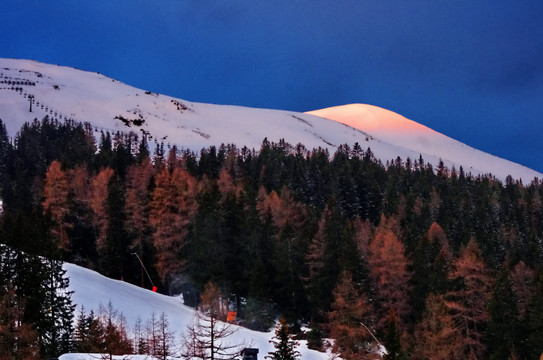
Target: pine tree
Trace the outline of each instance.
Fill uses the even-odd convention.
[[[144,159],[140,164],[130,167],[128,171],[126,182],[126,190],[125,213],[126,214],[125,227],[130,238],[130,250],[134,251],[144,263],[152,256],[151,241],[150,235],[151,231],[151,227],[149,223],[149,210],[150,194],[149,190],[154,172],[152,165],[148,159]],[[144,267],[140,267],[140,275],[141,285],[143,288],[146,280],[143,268]]]
[[[355,237],[355,230],[353,224],[345,220],[338,211],[334,198],[331,197],[318,222],[318,229],[309,245],[305,260],[309,271],[306,280],[308,294],[315,310],[313,315],[318,316],[318,311],[329,311],[330,305],[334,299],[329,290],[335,286],[341,273],[345,271],[349,272],[354,282],[361,284],[367,280],[367,274],[366,265],[360,254]]]
[[[9,175],[8,171],[9,169],[10,154],[12,151],[11,144],[9,140],[5,124],[4,124],[0,118],[0,199],[4,198],[3,197],[4,189],[6,187]]]
[[[413,284],[412,300],[414,313],[416,320],[421,318],[424,308],[425,302],[429,294],[443,294],[448,288],[448,282],[447,275],[451,268],[453,257],[449,245],[449,241],[442,227],[436,223],[432,223],[429,230],[421,237],[413,256]]]
[[[528,345],[531,351],[530,357],[535,358],[543,353],[543,303],[541,295],[543,292],[543,276],[540,275],[538,280],[535,285],[535,290],[534,294],[530,300],[528,310],[528,330],[529,338]]]
[[[387,351],[387,353],[383,359],[390,360],[400,360],[407,359],[407,355],[404,351],[401,342],[401,333],[398,326],[398,317],[391,308],[389,314],[387,318],[387,324],[384,333],[383,343]]]
[[[39,357],[39,348],[37,335],[31,324],[27,324],[23,322],[23,314],[24,308],[22,305],[23,301],[10,286],[5,289],[0,286],[0,358],[4,359],[23,360],[31,360]]]
[[[54,260],[43,260],[46,262],[47,276],[43,285],[45,289],[45,297],[42,302],[42,306],[43,316],[37,324],[38,333],[40,340],[41,354],[44,356],[54,357],[66,353],[71,352],[72,348],[73,319],[75,306],[70,299],[73,292],[68,290],[69,284],[69,280],[66,276],[66,270],[62,268],[62,262]]]
[[[529,302],[534,294],[535,290],[534,278],[535,279],[534,271],[521,260],[517,265],[515,265],[510,274],[511,282],[512,287],[518,302],[518,310],[521,320],[526,318]]]
[[[70,210],[66,219],[70,225],[67,233],[71,243],[71,252],[66,260],[75,263],[79,265],[88,266],[97,262],[97,255],[95,237],[95,229],[93,225],[93,214],[90,206],[91,192],[90,179],[86,165],[82,165],[68,171],[68,176],[70,187],[69,205]]]
[[[81,307],[77,316],[73,334],[73,338],[74,350],[77,352],[90,352],[85,345],[85,341],[88,334],[90,325],[84,306]]]
[[[124,185],[119,177],[113,175],[108,184],[108,194],[106,202],[107,227],[105,240],[102,247],[98,249],[100,258],[100,265],[103,272],[109,277],[124,279],[125,276],[134,274],[129,268],[129,264],[128,237],[125,226],[125,193]]]
[[[520,330],[519,316],[517,305],[517,299],[512,287],[512,283],[506,271],[503,269],[495,284],[493,296],[489,303],[489,320],[486,332],[487,341],[486,341],[489,351],[489,359],[494,360],[505,359],[514,354],[521,344],[519,340]]]
[[[289,332],[289,326],[284,318],[281,318],[279,322],[276,327],[274,336],[270,342],[274,345],[275,351],[267,353],[270,354],[264,358],[266,359],[277,360],[295,360],[300,358],[301,354],[295,349],[300,345],[294,340]]]

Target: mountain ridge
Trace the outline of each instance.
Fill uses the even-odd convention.
[[[370,148],[375,157],[385,163],[399,157],[405,161],[408,157],[414,160],[421,157],[436,168],[441,160],[450,169],[462,166],[465,172],[475,176],[491,174],[503,182],[508,175],[528,183],[535,177],[542,178],[543,174],[516,163],[485,153],[448,137],[391,111],[370,105],[352,104],[302,113],[291,111],[253,108],[239,106],[196,103],[139,89],[100,74],[63,66],[46,64],[31,60],[0,59],[0,118],[5,122],[9,135],[13,137],[24,123],[47,116],[60,120],[71,120],[91,124],[96,132],[107,131],[138,132],[146,135],[157,144],[161,142],[198,153],[203,148],[227,144],[258,149],[265,138],[278,142],[281,138],[293,145],[301,143],[308,149],[320,147],[326,148],[332,153],[342,144],[352,145],[358,143],[364,149]],[[394,125],[386,124],[388,118]]]

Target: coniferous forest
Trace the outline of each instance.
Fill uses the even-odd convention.
[[[38,337],[42,355],[58,353],[65,325],[47,325],[48,318],[73,320],[73,305],[52,295],[51,289],[65,289],[67,284],[59,265],[63,260],[94,269],[105,275],[149,288],[150,284],[134,253],[139,256],[162,293],[183,293],[186,304],[196,306],[207,283],[215,283],[247,328],[265,331],[272,329],[277,319],[283,317],[294,334],[306,323],[312,331],[304,335],[312,347],[321,348],[324,338],[335,338],[334,351],[346,359],[364,359],[375,336],[388,349],[387,359],[537,359],[543,352],[543,180],[521,183],[509,177],[503,184],[490,175],[474,177],[460,169],[434,168],[420,159],[392,159],[384,164],[376,160],[370,150],[353,143],[340,146],[333,155],[322,149],[306,149],[302,144],[273,143],[264,138],[260,149],[241,148],[234,144],[204,149],[199,153],[164,146],[132,133],[99,133],[89,125],[45,119],[26,124],[12,140],[0,120],[0,194],[3,204],[0,221],[1,260],[0,315],[1,332],[15,315],[28,342]],[[49,316],[52,308],[66,316]],[[50,331],[58,341],[47,341]]]

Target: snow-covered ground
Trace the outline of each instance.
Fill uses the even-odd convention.
[[[360,104],[342,106],[304,113],[233,106],[196,103],[144,91],[98,74],[60,66],[46,64],[28,60],[0,59],[0,118],[5,122],[9,135],[14,136],[24,122],[41,119],[46,115],[60,120],[71,119],[92,124],[98,135],[100,131],[126,131],[143,132],[152,136],[152,140],[198,152],[205,147],[234,143],[239,147],[259,149],[264,138],[274,142],[283,139],[293,145],[301,143],[309,149],[320,147],[327,148],[333,154],[339,145],[359,143],[364,150],[369,147],[377,158],[384,162],[398,158],[416,160],[421,154],[424,160],[436,167],[441,159],[448,168],[463,166],[465,172],[475,175],[491,173],[502,181],[509,175],[528,183],[535,177],[543,178],[543,174],[518,164],[485,153],[445,136],[393,112],[373,106]],[[30,96],[32,96],[32,112],[30,112]]]
[[[73,290],[72,300],[77,306],[76,315],[83,305],[87,314],[91,309],[96,313],[101,306],[106,307],[109,303],[125,317],[129,330],[133,330],[138,317],[145,323],[153,312],[159,317],[163,311],[167,317],[171,329],[175,331],[177,340],[186,330],[187,324],[193,319],[194,313],[193,309],[182,304],[182,300],[178,297],[172,297],[160,294],[120,281],[105,277],[91,270],[68,263],[64,265],[70,281],[70,290]],[[231,343],[248,344],[248,347],[259,348],[259,359],[263,359],[274,348],[269,342],[274,334],[273,330],[267,333],[252,331],[239,326],[239,330],[233,336]],[[329,354],[322,353],[308,349],[305,341],[301,341],[299,349],[303,359],[312,360],[329,359]],[[60,357],[61,360],[80,360],[94,359],[98,357],[87,354],[66,354]],[[130,357],[136,360],[142,360],[146,357]]]

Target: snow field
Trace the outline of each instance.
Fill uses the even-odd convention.
[[[73,303],[77,305],[75,313],[77,318],[82,305],[87,315],[92,309],[96,314],[100,306],[105,307],[110,303],[117,311],[121,312],[126,320],[128,330],[132,332],[138,318],[144,323],[150,318],[153,312],[159,317],[163,311],[167,317],[170,327],[175,333],[176,339],[180,339],[181,335],[186,331],[187,324],[193,319],[194,313],[193,309],[182,304],[181,298],[168,296],[153,292],[122,281],[110,279],[91,270],[65,262],[64,266],[70,281],[70,290],[74,291],[72,298]],[[247,344],[247,347],[255,347],[259,349],[259,358],[263,359],[269,352],[274,350],[273,345],[269,343],[274,333],[273,329],[267,333],[253,331],[238,326],[239,330],[228,341],[235,344],[240,343]],[[300,341],[299,350],[303,359],[312,360],[323,360],[328,359],[329,355],[308,349],[305,341]],[[84,360],[97,358],[87,354],[64,354],[59,360]],[[136,360],[146,359],[146,357],[139,356],[130,358]]]

